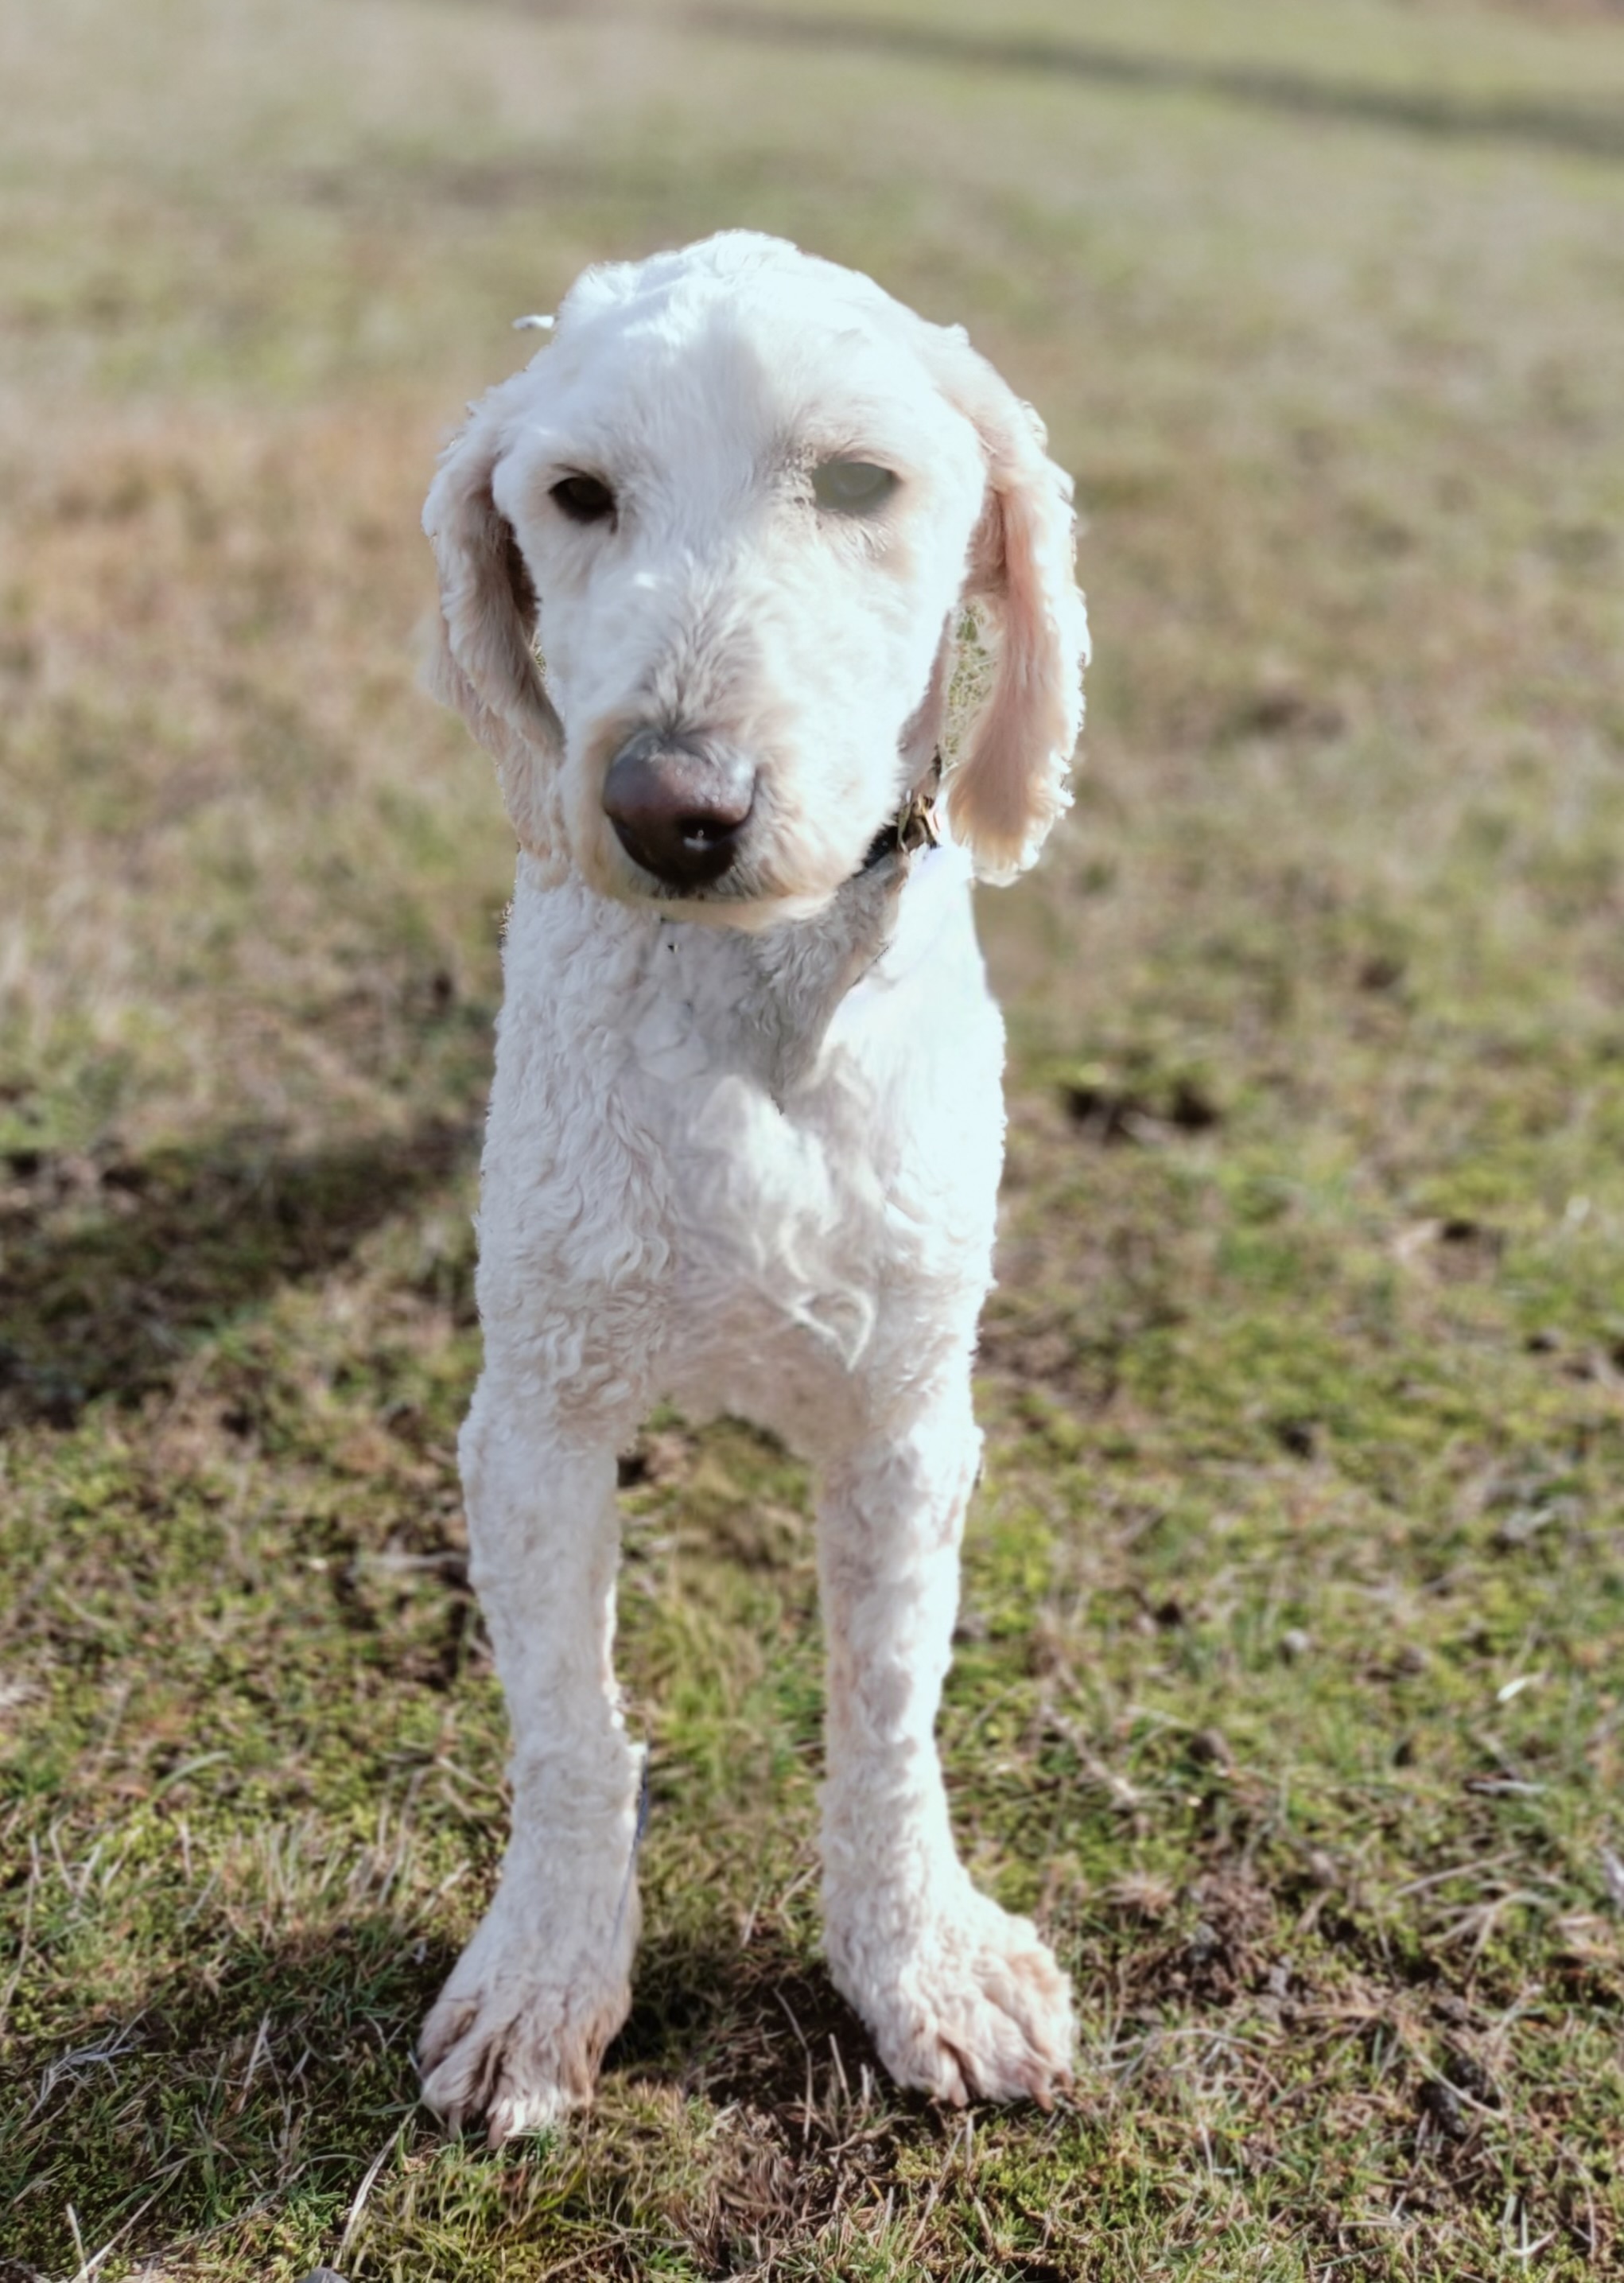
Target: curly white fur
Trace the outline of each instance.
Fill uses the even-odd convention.
[[[975,1891],[955,1855],[933,1732],[957,1601],[959,1540],[979,1449],[968,1386],[977,1316],[988,1286],[1002,1141],[1002,1031],[972,931],[969,883],[1022,869],[1065,803],[1087,634],[1073,573],[1069,482],[1044,456],[1042,426],[957,331],[930,326],[862,277],[754,234],[728,233],[682,252],[588,272],[569,295],[546,350],[480,402],[444,457],[424,514],[441,573],[443,639],[434,684],[493,752],[521,847],[483,1175],[479,1284],[486,1363],[461,1442],[473,1562],[513,1725],[514,1828],[496,1898],[423,2031],[425,2098],[453,2121],[483,2112],[493,2142],[583,2100],[630,2000],[635,1773],[613,1682],[615,1456],[656,1397],[758,1420],[815,1462],[828,1665],[824,1897],[830,1967],[898,2078],[944,2097],[1047,2098],[1066,2078],[1073,2030],[1067,1983],[1035,1931]],[[726,877],[684,893],[641,870],[603,813],[605,771],[630,734],[698,724],[751,760],[756,802]],[[863,860],[936,747],[955,630],[966,604],[991,611],[999,639],[992,689],[946,786],[952,843],[922,856]],[[838,455],[881,465],[898,479],[878,515],[831,515],[813,495],[811,470]],[[585,471],[612,493],[614,516],[583,526],[560,511],[551,487]]]

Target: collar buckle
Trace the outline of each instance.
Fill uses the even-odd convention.
[[[919,849],[941,845],[944,830],[935,806],[944,770],[939,748],[935,753],[925,774],[911,791],[894,819],[874,838],[859,870],[866,874],[890,854],[909,854]]]

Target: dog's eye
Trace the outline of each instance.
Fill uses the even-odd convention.
[[[602,480],[588,475],[578,474],[565,477],[550,487],[550,496],[570,520],[584,526],[612,518],[617,509],[614,495]]]
[[[897,488],[898,479],[892,471],[877,464],[852,458],[833,458],[818,464],[812,471],[812,484],[814,499],[820,508],[844,515],[866,515],[880,508]]]

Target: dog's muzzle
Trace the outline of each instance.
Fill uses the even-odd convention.
[[[756,783],[754,769],[742,756],[669,731],[646,728],[629,739],[615,755],[605,777],[602,804],[623,847],[637,864],[667,885],[686,889],[711,884],[721,878],[734,861],[739,837],[752,811]]]

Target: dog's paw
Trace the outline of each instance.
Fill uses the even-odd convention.
[[[626,2017],[630,2006],[629,1941],[579,1946],[571,1957],[554,1946],[517,1940],[503,1921],[500,1897],[455,1969],[423,2026],[417,2050],[423,2101],[454,2131],[483,2115],[493,2148],[515,2134],[540,2130],[591,2100],[604,2050]]]
[[[493,2148],[515,2134],[540,2130],[592,2100],[602,2053],[629,2010],[629,1989],[587,1994],[544,1987],[520,1999],[497,1991],[464,1998],[447,1991],[429,2014],[419,2042],[423,2100],[454,2131],[483,2115]]]
[[[850,1919],[838,1937],[831,1928],[829,1952],[835,1980],[867,2023],[886,2068],[898,2082],[960,2106],[973,2098],[1003,2101],[1030,2098],[1045,2109],[1070,2084],[1075,2028],[1068,1981],[1030,1921],[1007,1913],[967,1884],[949,1905],[923,1913],[907,1935],[897,1934],[895,1919],[882,1936]]]

